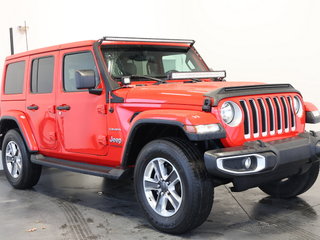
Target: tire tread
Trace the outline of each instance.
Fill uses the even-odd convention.
[[[188,217],[182,220],[180,219],[178,224],[172,222],[172,226],[152,216],[143,208],[143,210],[154,227],[161,231],[173,234],[181,234],[190,231],[203,223],[207,218],[211,211],[213,202],[213,183],[207,174],[201,154],[197,148],[191,143],[179,138],[169,137],[158,139],[147,144],[142,150],[138,157],[138,161],[136,165],[135,174],[135,179],[138,177],[137,170],[141,160],[140,157],[141,153],[153,149],[160,144],[165,144],[176,153],[180,156],[185,156],[182,158],[187,160],[183,163],[187,165],[190,171],[188,177],[191,177],[190,183],[192,184],[192,188],[196,192],[192,198],[192,206],[189,210]],[[136,193],[138,188],[136,184]]]
[[[271,196],[275,198],[281,198],[286,199],[295,197],[305,192],[311,188],[317,179],[319,172],[319,162],[314,162],[311,166],[309,170],[304,173],[300,175],[294,175],[290,177],[289,178],[287,182],[276,181],[265,184],[259,187],[262,191]]]
[[[14,129],[10,129],[6,134],[3,141],[2,150],[2,156],[3,168],[5,169],[5,173],[9,182],[14,188],[19,189],[27,189],[32,187],[37,184],[41,175],[41,171],[42,169],[40,165],[35,164],[30,161],[30,154],[27,149],[25,143],[18,130]],[[20,149],[22,157],[22,169],[23,167],[22,175],[21,177],[17,179],[13,179],[6,169],[5,152],[6,144],[10,139],[15,141],[18,145]]]

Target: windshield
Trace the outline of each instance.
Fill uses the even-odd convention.
[[[113,78],[117,80],[124,76],[139,75],[160,78],[167,78],[171,72],[191,72],[208,71],[208,68],[196,54],[194,50],[186,47],[155,46],[141,45],[122,45],[110,46],[103,45],[102,50],[109,71]]]

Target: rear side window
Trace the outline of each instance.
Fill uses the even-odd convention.
[[[23,93],[24,74],[25,72],[25,61],[19,61],[21,62],[12,63],[8,65],[6,74],[5,83],[5,94],[19,94]]]
[[[31,81],[31,92],[34,93],[51,93],[52,91],[53,86],[54,64],[54,58],[55,57],[51,56],[50,57],[46,57],[40,58],[33,60],[32,64]]]
[[[63,78],[64,90],[67,92],[84,91],[76,88],[75,74],[77,70],[94,70],[95,72],[96,82],[96,86],[98,85],[99,79],[97,70],[92,53],[90,52],[82,52],[78,53],[75,53],[69,54],[64,57],[64,80]]]

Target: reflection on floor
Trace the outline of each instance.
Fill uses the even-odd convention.
[[[320,220],[318,216],[320,212],[320,180],[306,193],[297,198],[289,200],[276,200],[269,197],[257,189],[252,189],[245,192],[231,194],[228,190],[229,185],[215,188],[215,200],[212,212],[207,220],[203,225],[192,232],[181,236],[174,236],[161,233],[153,229],[144,218],[136,202],[132,182],[128,180],[119,182],[108,180],[102,178],[46,168],[37,186],[30,190],[24,191],[15,190],[7,183],[3,171],[0,171],[0,239],[9,240],[18,240],[23,239],[42,240],[75,239],[79,240],[90,239],[179,239],[183,238],[196,239],[320,239]]]

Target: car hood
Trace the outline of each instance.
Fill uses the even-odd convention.
[[[225,87],[230,87],[250,85],[260,85],[265,83],[257,82],[208,82],[188,83],[178,82],[176,83],[171,83],[155,85],[140,86],[136,86],[130,89],[126,97],[125,102],[130,103],[143,103],[166,104],[171,104],[194,105],[202,105],[203,103],[204,95],[209,92]]]

